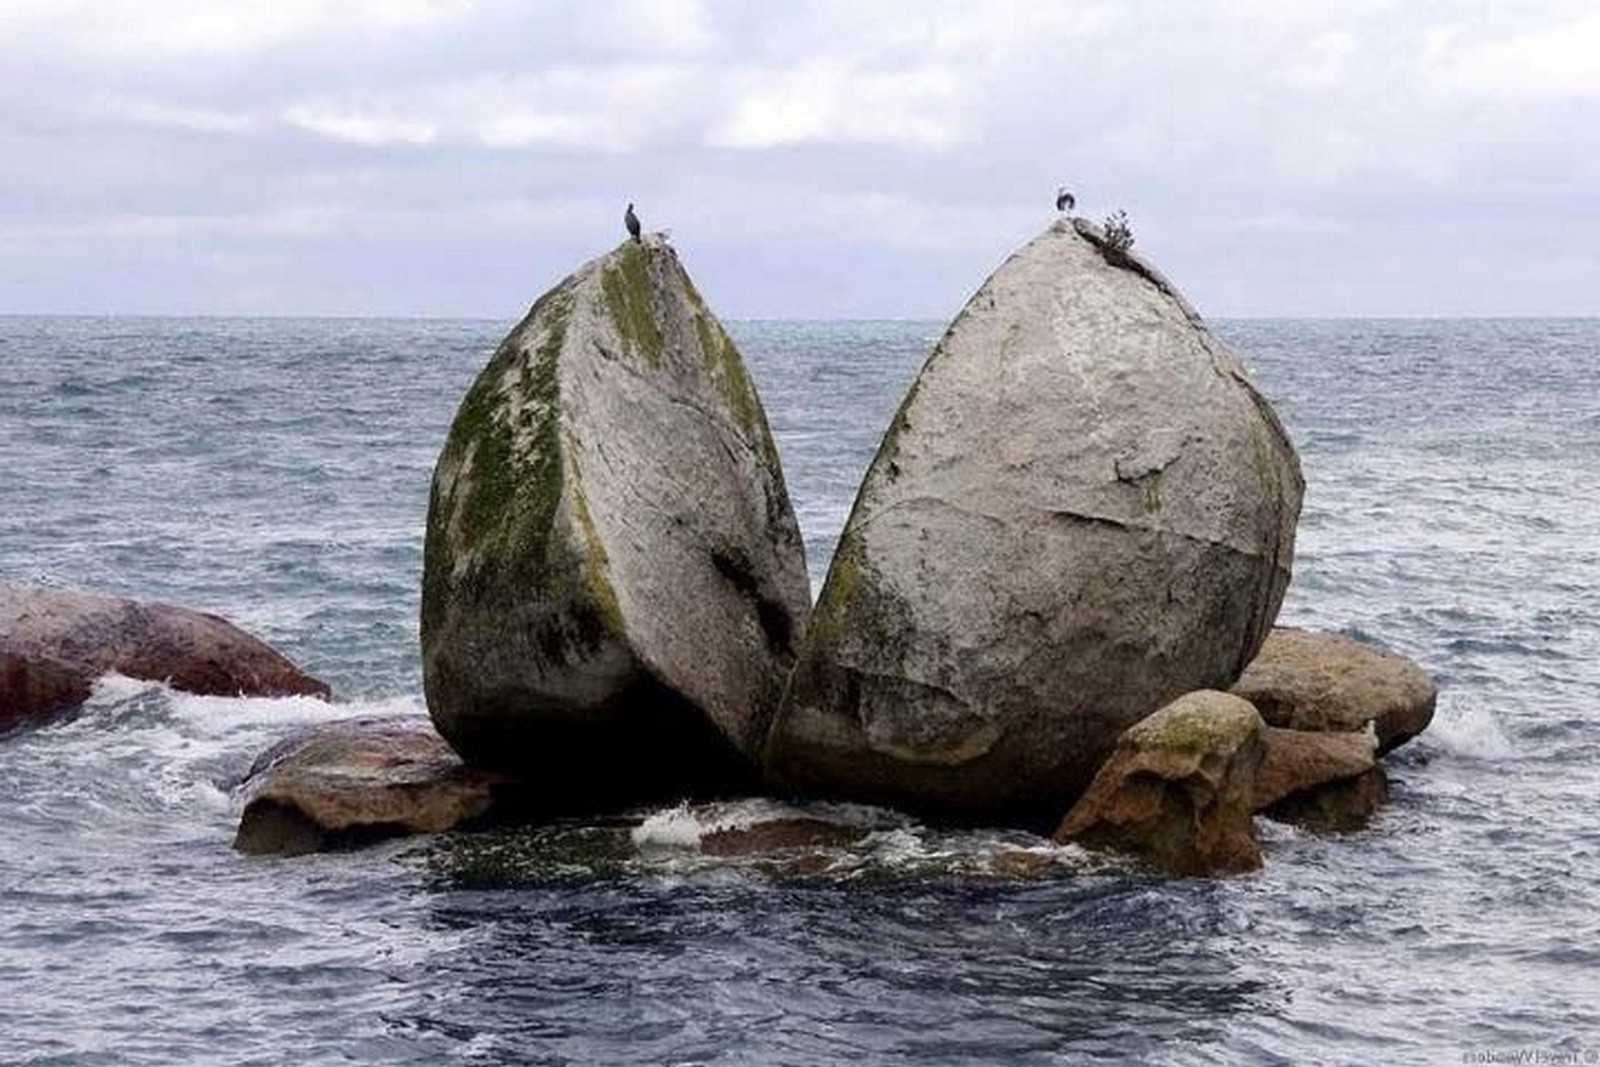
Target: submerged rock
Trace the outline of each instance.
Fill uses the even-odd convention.
[[[1239,362],[1152,268],[1131,253],[1110,261],[1089,233],[1063,221],[1014,254],[979,290],[939,342],[895,416],[862,485],[832,563],[766,756],[771,774],[796,791],[876,801],[964,818],[1055,818],[1082,791],[1121,731],[1184,692],[1231,685],[1270,629],[1288,580],[1303,484],[1293,449],[1266,401],[1250,385]]]
[[[285,696],[298,695],[329,696],[328,684],[307,675],[278,652],[218,616],[170,605],[0,582],[0,729],[48,717],[87,699],[91,682],[112,670],[132,678],[165,682],[174,688],[203,695]]]
[[[1438,691],[1429,674],[1409,658],[1339,635],[1282,627],[1275,629],[1230,691],[1253,703],[1269,725],[1295,730],[1341,732],[1362,731],[1370,721],[1375,731],[1379,755],[1389,751],[1423,731],[1432,720]]]
[[[1127,730],[1089,788],[1057,828],[1055,840],[1134,853],[1172,873],[1195,874],[1248,870],[1260,867],[1260,854],[1253,833],[1253,782],[1263,758],[1265,727],[1255,709],[1239,698],[1215,690],[1186,694]]]
[[[1386,774],[1375,758],[1376,736],[1370,731],[1335,733],[1268,728],[1265,734],[1265,755],[1255,777],[1252,805],[1255,810],[1281,821],[1295,822],[1318,829],[1355,829],[1363,825],[1388,796]]]
[[[426,538],[421,629],[425,686],[430,713],[441,734],[471,763],[510,770],[566,791],[573,808],[717,791],[753,784],[752,754],[770,719],[806,623],[809,595],[802,544],[761,404],[733,344],[666,243],[651,237],[592,260],[543,296],[499,347],[462,402],[435,471]]]
[[[259,758],[242,787],[245,802],[233,848],[248,854],[293,854],[349,848],[396,836],[440,832],[486,819],[495,801],[495,788],[507,780],[500,774],[466,767],[460,758],[425,720],[361,719],[320,725],[277,745]]]

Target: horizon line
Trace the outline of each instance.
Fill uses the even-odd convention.
[[[471,322],[493,323],[520,320],[527,312],[513,316],[347,313],[233,312],[27,312],[0,311],[0,319],[134,319],[173,320],[180,319],[294,321],[350,321]],[[1251,314],[1200,316],[1206,321],[1298,321],[1302,322],[1377,321],[1579,321],[1600,319],[1600,312],[1583,313],[1537,314],[1526,313],[1457,315],[1436,313],[1362,314]],[[762,324],[767,323],[896,323],[913,324],[948,323],[950,318],[884,315],[879,316],[822,317],[776,316],[718,316],[725,322]]]

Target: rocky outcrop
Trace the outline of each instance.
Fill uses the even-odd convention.
[[[50,716],[84,701],[95,678],[112,671],[134,678],[166,682],[175,688],[197,694],[267,696],[303,695],[328,696],[327,684],[307,675],[273,649],[219,617],[176,606],[21,585],[0,583],[0,729]]]
[[[787,696],[768,743],[767,765],[776,779],[798,792],[871,800],[967,819],[1055,819],[1085,787],[1121,731],[1184,692],[1231,685],[1269,630],[1287,585],[1303,484],[1293,449],[1267,403],[1248,382],[1237,358],[1204,327],[1161,276],[1131,253],[1109,262],[1096,241],[1062,221],[1011,257],[972,298],[930,356],[881,442],[838,546]]]
[[[249,854],[293,854],[349,848],[400,835],[440,832],[486,820],[495,802],[497,787],[507,782],[502,774],[469,768],[424,719],[365,720],[323,724],[278,744],[258,759],[240,790],[245,802],[233,847]]]
[[[1252,831],[1253,784],[1265,750],[1265,727],[1255,709],[1239,698],[1215,690],[1186,694],[1127,730],[1089,788],[1057,828],[1055,840],[1134,853],[1161,868],[1181,875],[1250,870],[1260,866],[1260,853]]]
[[[1372,722],[1380,755],[1422,732],[1432,720],[1438,691],[1429,674],[1407,657],[1336,634],[1320,633],[1284,627],[1275,629],[1230,691],[1252,702],[1270,725],[1298,731],[1359,732]]]
[[[1363,825],[1387,797],[1387,780],[1383,768],[1375,759],[1376,737],[1371,731],[1334,733],[1268,728],[1265,735],[1265,755],[1255,778],[1252,806],[1255,810],[1282,821],[1294,822],[1316,829],[1355,829]]]
[[[427,704],[437,728],[471,763],[511,770],[566,791],[576,808],[751,785],[753,752],[770,719],[806,624],[809,592],[801,543],[762,406],[733,344],[666,243],[647,237],[590,262],[545,294],[499,347],[462,402],[435,471],[426,538],[421,630]]]

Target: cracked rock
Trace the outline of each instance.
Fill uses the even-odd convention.
[[[1303,484],[1297,459],[1281,425],[1240,364],[1159,273],[1141,259],[1110,263],[1087,228],[1063,220],[1016,253],[990,277],[948,329],[905,398],[864,480],[838,547],[766,751],[768,772],[793,791],[881,802],[959,819],[1006,818],[1051,825],[1086,786],[1122,731],[1183,693],[1232,685],[1272,626],[1289,577]]]

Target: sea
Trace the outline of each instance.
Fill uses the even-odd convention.
[[[1387,759],[1393,798],[1367,830],[1326,836],[1262,822],[1265,867],[1243,877],[1176,879],[1014,830],[942,830],[881,808],[806,809],[757,800],[649,809],[603,820],[393,841],[359,851],[286,858],[232,852],[240,779],[258,753],[297,728],[350,715],[423,715],[417,641],[421,548],[430,474],[456,405],[509,321],[0,317],[0,579],[178,602],[225,615],[333,684],[337,700],[200,698],[112,675],[73,718],[0,738],[0,1063],[42,1065],[296,1064],[1444,1064],[1600,1062],[1600,320],[1251,320],[1214,323],[1276,406],[1299,450],[1308,487],[1283,622],[1348,634],[1414,657],[1439,681],[1439,711],[1428,732]],[[936,322],[733,322],[774,428],[817,584],[877,439],[942,327]],[[795,856],[710,857],[693,847],[708,830],[799,812],[856,822],[860,840]]]

